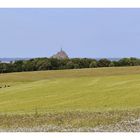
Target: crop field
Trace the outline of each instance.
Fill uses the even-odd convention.
[[[103,68],[68,70],[46,71],[30,72],[10,73],[4,74],[0,74],[0,131],[140,131],[140,67],[113,67],[111,68]]]

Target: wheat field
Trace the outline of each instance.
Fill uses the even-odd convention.
[[[115,125],[123,122],[127,120],[129,123],[124,125],[130,125],[132,121],[133,123],[140,118],[139,112],[140,104],[140,67],[115,67],[110,68],[83,69],[69,70],[45,71],[13,73],[0,74],[0,124],[1,131],[69,131],[135,131],[139,131],[140,129],[137,121],[138,128],[133,128],[121,126],[117,127]]]

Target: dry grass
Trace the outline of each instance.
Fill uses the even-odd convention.
[[[140,110],[134,110],[132,111],[120,111],[100,112],[75,112],[55,113],[40,114],[36,113],[31,115],[23,114],[25,115],[0,115],[0,131],[28,131],[26,132],[33,131],[39,131],[37,132],[43,131],[47,132],[52,131],[62,132],[67,131],[81,131],[85,132],[92,131],[140,131],[140,127],[136,130],[137,124],[136,119],[137,121],[140,117]],[[132,124],[135,121],[135,125]],[[131,129],[130,126],[130,124],[131,125]]]

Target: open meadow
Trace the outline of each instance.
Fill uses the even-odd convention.
[[[140,66],[134,67],[117,67],[103,68],[83,69],[67,70],[45,71],[28,72],[12,73],[0,74],[0,131],[140,131]]]

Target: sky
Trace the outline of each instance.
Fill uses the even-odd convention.
[[[90,9],[51,9],[45,8],[47,9],[0,9],[0,58],[5,57],[41,57],[49,57],[58,52],[61,48],[71,57],[103,58],[109,58],[132,57],[140,57],[140,9],[99,9],[101,8],[95,9],[96,8]]]

